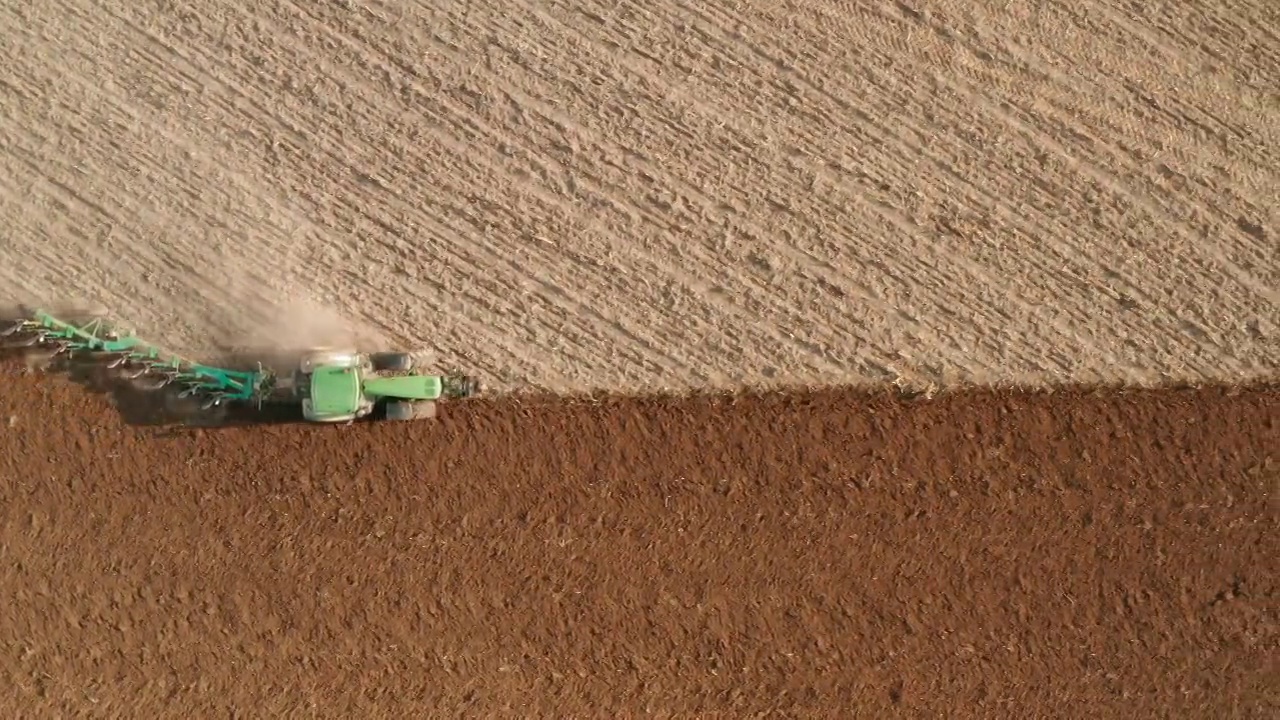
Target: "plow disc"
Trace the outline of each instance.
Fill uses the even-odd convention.
[[[158,391],[170,385],[173,380],[170,376],[149,371],[145,366],[140,369],[133,369],[127,377],[121,375],[133,388],[148,392]]]
[[[37,345],[44,341],[45,337],[43,333],[28,331],[24,331],[20,330],[8,333],[4,335],[4,346],[8,348],[13,348],[18,349],[32,347]]]
[[[12,321],[0,328],[0,337],[6,337],[14,334],[23,329],[26,325],[28,321],[22,320]]]

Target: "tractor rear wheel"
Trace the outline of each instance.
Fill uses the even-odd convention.
[[[436,403],[432,401],[391,401],[386,404],[386,420],[405,421],[434,418],[436,414]]]
[[[376,372],[409,372],[414,367],[413,358],[409,353],[395,352],[384,352],[382,353],[376,353],[371,356],[371,360],[373,368]]]

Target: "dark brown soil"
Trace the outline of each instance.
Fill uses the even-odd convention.
[[[1036,394],[984,392],[913,401],[840,392],[794,397],[554,403],[479,402],[445,409],[435,424],[170,430],[125,425],[107,401],[60,377],[29,378],[7,365],[0,380],[0,717],[730,717],[1267,718],[1278,712],[1277,482],[1280,478],[1280,388]]]

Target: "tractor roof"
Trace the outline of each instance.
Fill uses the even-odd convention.
[[[360,374],[357,368],[347,368],[327,366],[320,366],[315,369],[311,377],[310,397],[314,414],[321,416],[343,416],[355,413],[360,406],[362,397]]]

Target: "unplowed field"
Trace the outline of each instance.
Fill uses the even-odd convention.
[[[1074,717],[1271,718],[1279,707],[1274,668],[1280,629],[1275,495],[1280,476],[1280,389],[1031,394],[978,392],[911,401],[838,392],[725,400],[496,401],[454,406],[438,424],[169,431],[125,426],[106,402],[59,378],[30,379],[6,367],[0,389],[0,703],[3,717],[751,717],[768,710],[785,717]]]
[[[495,389],[636,389],[899,380],[916,386],[959,382],[1262,378],[1280,367],[1276,199],[1280,194],[1280,12],[1272,1],[1140,3],[1063,0],[704,2],[387,2],[53,0],[4,3],[0,13],[0,203],[8,299],[61,303],[80,294],[177,349],[200,355],[230,345],[343,339],[347,333],[427,349],[492,378]]]

